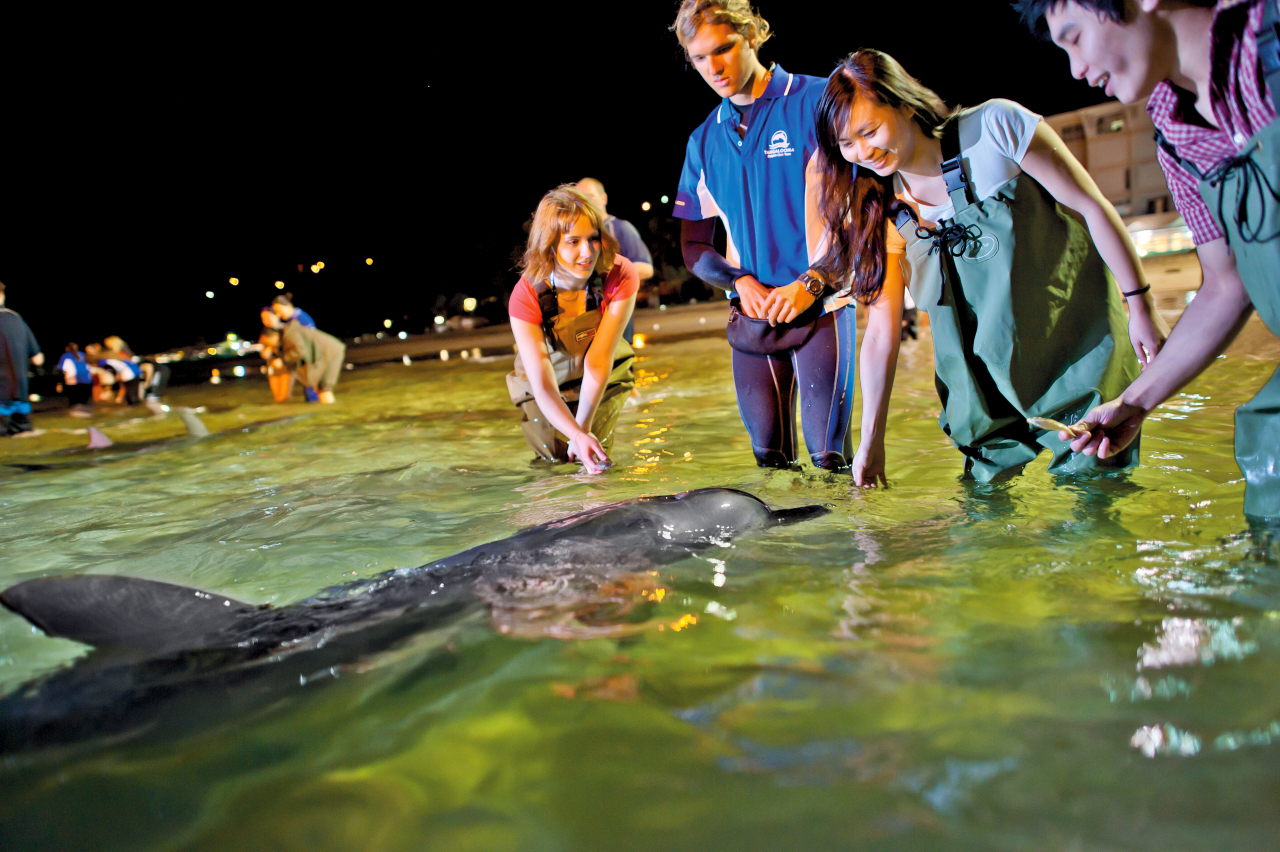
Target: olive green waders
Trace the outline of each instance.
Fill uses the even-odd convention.
[[[1157,133],[1159,144],[1200,180],[1199,192],[1214,215],[1233,252],[1241,280],[1260,319],[1274,333],[1280,336],[1280,121],[1274,121],[1252,137],[1238,156],[1222,163],[1207,173],[1180,157],[1168,142]],[[1235,412],[1235,458],[1246,479],[1244,507],[1246,514],[1257,518],[1280,519],[1280,368],[1256,395]],[[1280,98],[1280,42],[1275,33],[1280,20],[1275,3],[1269,3],[1258,36],[1258,52],[1273,100]]]
[[[910,273],[909,287],[920,308],[928,311],[935,354],[935,382],[943,407],[938,424],[965,457],[965,472],[982,482],[1031,462],[1046,447],[1054,454],[1048,470],[1060,474],[1120,469],[1138,463],[1138,441],[1119,455],[1105,460],[1074,453],[1056,435],[1027,425],[1027,417],[1041,416],[1071,423],[1101,402],[1116,397],[1138,374],[1140,368],[1127,336],[1127,319],[1121,297],[1084,224],[1025,172],[1003,184],[992,197],[976,201],[959,148],[957,121],[952,120],[943,139],[943,172],[956,214],[932,231],[918,226],[909,209],[899,210],[894,223],[905,240]]]
[[[598,276],[593,278],[588,287],[588,308],[583,314],[570,318],[561,312],[555,288],[546,283],[535,287],[544,318],[543,331],[560,394],[571,412],[576,413],[586,356],[603,316],[600,307],[602,299]],[[511,401],[523,411],[521,425],[526,441],[540,459],[567,462],[568,439],[552,426],[538,406],[521,357],[517,354],[513,370],[506,378]],[[625,339],[620,339],[614,353],[613,366],[592,422],[591,430],[608,453],[611,447],[612,436],[623,407],[635,383],[632,370],[635,354]]]

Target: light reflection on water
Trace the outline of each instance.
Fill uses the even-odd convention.
[[[705,554],[611,589],[640,629],[609,638],[527,639],[526,622],[502,636],[505,610],[415,640],[351,670],[299,685],[296,696],[244,718],[213,700],[191,732],[154,731],[130,743],[80,746],[0,766],[0,818],[6,848],[302,849],[835,848],[1273,848],[1280,824],[1274,791],[1280,778],[1280,619],[1276,568],[1252,552],[1241,510],[1242,483],[1231,455],[1232,410],[1268,377],[1273,365],[1232,354],[1159,412],[1144,435],[1144,468],[1095,483],[1056,483],[1038,462],[1021,477],[986,487],[959,482],[960,460],[938,430],[927,339],[905,350],[890,423],[890,491],[852,494],[846,480],[821,473],[756,470],[732,397],[726,343],[709,339],[646,348],[636,401],[621,417],[613,472],[597,479],[528,463],[497,363],[426,362],[345,373],[335,408],[263,406],[264,384],[245,382],[174,391],[172,403],[223,407],[205,417],[214,439],[86,469],[0,476],[0,584],[53,572],[91,571],[163,579],[276,605],[303,599],[326,587],[437,558],[588,506],[646,494],[728,484],[775,505],[832,504],[832,515]],[[35,635],[22,620],[0,616],[0,689],[7,690],[80,654],[80,645]],[[151,441],[182,432],[175,420],[106,427],[114,440]],[[56,432],[21,449],[68,447],[83,438]],[[248,433],[231,430],[285,413],[305,416]]]

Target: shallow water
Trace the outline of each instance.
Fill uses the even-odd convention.
[[[1247,340],[1151,419],[1144,436],[1144,466],[1124,476],[1084,483],[1054,481],[1043,458],[1008,483],[983,488],[959,481],[960,459],[939,431],[927,339],[905,348],[890,423],[890,490],[855,494],[841,476],[756,470],[733,401],[725,342],[709,338],[644,349],[639,395],[621,419],[612,473],[577,477],[572,467],[530,466],[502,381],[506,362],[396,364],[345,373],[336,407],[268,406],[262,381],[176,389],[170,403],[208,406],[215,437],[89,468],[0,475],[0,586],[44,574],[89,571],[170,580],[258,603],[292,603],[340,582],[420,564],[593,504],[725,484],[752,492],[776,507],[825,502],[834,512],[662,570],[638,636],[571,641],[504,637],[481,614],[294,689],[283,700],[242,713],[233,699],[206,701],[181,729],[152,729],[130,740],[78,744],[0,764],[0,847],[12,849],[560,850],[565,849],[1275,849],[1280,820],[1280,572],[1250,553],[1231,443],[1232,411],[1271,375],[1277,354]],[[7,612],[0,615],[0,692],[77,658],[84,646],[48,638]],[[115,441],[147,441],[181,434],[177,420],[135,421],[104,417]],[[83,442],[83,437],[54,431],[19,448],[7,441],[0,461]],[[285,415],[299,417],[243,433],[241,426]],[[74,429],[85,424],[46,416],[40,425]]]

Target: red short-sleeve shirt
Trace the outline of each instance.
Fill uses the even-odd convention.
[[[603,303],[601,307],[602,313],[612,303],[634,296],[638,290],[638,275],[632,261],[617,254],[612,268],[605,278],[602,297]],[[511,317],[539,326],[544,322],[536,291],[532,283],[522,276],[511,294],[509,305],[509,313]]]

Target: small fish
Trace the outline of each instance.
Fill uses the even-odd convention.
[[[1091,430],[1086,424],[1067,425],[1051,418],[1041,417],[1029,417],[1026,422],[1032,427],[1049,431],[1059,431],[1066,432],[1074,438],[1089,434]]]

